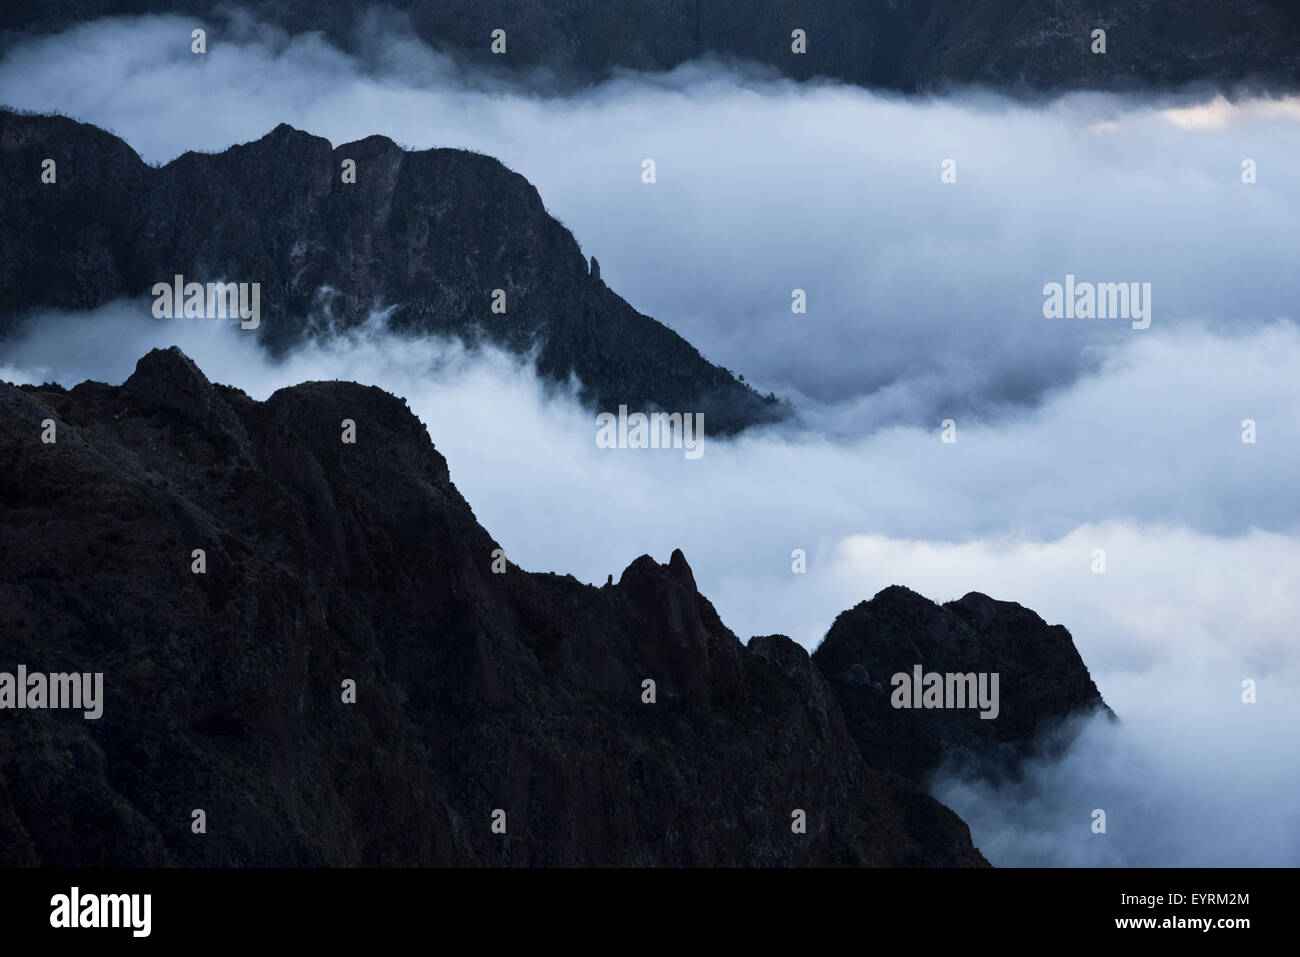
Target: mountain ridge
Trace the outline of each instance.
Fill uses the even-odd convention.
[[[425,427],[396,396],[350,382],[310,382],[280,390],[261,403],[209,380],[175,347],[146,354],[122,387],[87,381],[75,387],[0,385],[0,612],[6,665],[42,672],[104,673],[103,717],[34,709],[0,712],[0,861],[6,864],[155,866],[550,865],[985,865],[959,818],[907,780],[863,764],[823,680],[803,648],[774,635],[747,649],[722,623],[678,551],[665,566],[643,555],[603,589],[510,565],[457,490]],[[189,829],[196,808],[206,812],[206,834]],[[356,444],[341,441],[344,418],[356,424]],[[53,444],[40,441],[47,418],[56,422]],[[498,809],[506,814],[504,834],[491,830]],[[657,682],[654,702],[644,700],[646,678]],[[806,816],[806,831],[791,830],[796,812]]]
[[[188,357],[173,347],[148,353],[122,387],[89,381],[72,387],[0,385],[0,612],[6,667],[105,674],[103,716],[94,722],[60,710],[9,711],[0,718],[0,862],[29,865],[560,865],[985,866],[964,822],[890,764],[890,754],[860,748],[819,658],[780,634],[739,642],[704,596],[680,550],[664,565],[643,554],[603,588],[516,567],[478,522],[421,422],[398,397],[358,383],[308,381],[256,402],[239,390],[211,383]],[[190,831],[193,809],[205,810],[208,832]],[[490,828],[497,809],[507,814],[504,835]],[[355,443],[343,442],[344,418],[355,425]]]
[[[153,317],[144,298],[179,274],[185,282],[258,284],[260,315],[247,331],[275,355],[333,327],[354,329],[382,310],[390,327],[400,332],[452,336],[470,343],[489,342],[534,361],[543,379],[564,385],[577,376],[582,402],[598,410],[702,412],[712,434],[729,434],[788,415],[789,407],[758,393],[706,359],[679,334],[631,307],[598,278],[569,230],[548,214],[538,192],[524,177],[484,154],[442,148],[409,153],[381,135],[338,146],[282,123],[258,140],[214,153],[187,152],[161,167],[149,167],[121,138],[73,119],[0,110],[0,185],[6,193],[6,216],[0,222],[0,251],[8,267],[0,277],[0,338],[15,332],[25,317],[44,309],[86,310],[120,299],[139,302],[144,316]],[[56,182],[41,182],[44,160],[56,159]],[[355,162],[356,183],[345,182],[344,161]]]
[[[816,77],[907,92],[926,92],[974,83],[1025,95],[1074,89],[1127,90],[1174,87],[1196,82],[1256,84],[1293,90],[1300,86],[1300,9],[1287,0],[916,0],[861,4],[849,0],[809,3],[780,0],[660,0],[614,5],[587,0],[467,0],[395,0],[381,7],[298,0],[245,0],[236,6],[259,22],[293,37],[318,31],[344,49],[373,57],[380,54],[376,37],[409,34],[451,57],[460,76],[478,73],[498,81],[518,80],[563,90],[608,79],[623,70],[662,71],[702,57],[738,58],[800,81]],[[0,33],[9,45],[30,34],[60,30],[94,18],[122,13],[120,0],[82,0],[73,8],[34,4],[11,5],[0,11]],[[130,13],[168,13],[201,19],[211,46],[229,33],[245,39],[253,29],[223,0],[133,0]],[[1092,30],[1107,30],[1107,53],[1090,52]],[[506,54],[492,54],[493,30],[506,31]],[[792,52],[792,31],[805,30],[806,53]]]

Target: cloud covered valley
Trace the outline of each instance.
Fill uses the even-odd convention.
[[[258,138],[283,121],[339,144],[380,132],[408,148],[463,147],[494,156],[529,179],[600,267],[608,286],[758,388],[791,401],[798,417],[727,440],[708,436],[698,461],[671,450],[598,449],[594,412],[512,354],[388,330],[382,318],[274,359],[234,323],[152,319],[148,300],[115,302],[89,313],[37,314],[0,347],[0,380],[121,383],[148,348],[177,344],[211,377],[262,399],[280,387],[311,379],[353,379],[405,397],[447,459],[456,485],[517,564],[601,583],[643,552],[662,560],[681,547],[701,588],[739,637],[780,632],[813,649],[839,612],[897,582],[941,602],[975,590],[1020,603],[1068,629],[1120,724],[1090,726],[1066,755],[1000,787],[943,778],[934,791],[970,823],[975,841],[994,864],[1289,865],[1300,863],[1297,622],[1300,618],[1300,388],[1300,272],[1294,265],[1300,242],[1300,110],[1293,101],[1079,94],[1031,102],[974,90],[942,98],[904,98],[826,83],[797,85],[736,65],[693,63],[660,77],[631,74],[563,99],[476,85],[418,42],[376,30],[368,53],[348,56],[315,37],[289,39],[250,22],[193,59],[185,19],[155,17],[104,22],[11,47],[0,62],[0,100],[17,109],[60,112],[114,131],[153,164]],[[1152,323],[1043,317],[1043,286],[1066,279],[1152,284]],[[1090,834],[1090,810],[1108,808],[1110,834]],[[1240,703],[1242,680],[1257,682],[1258,704]],[[791,290],[806,291],[807,313],[791,313]],[[657,182],[640,181],[643,158],[656,160]],[[956,183],[941,182],[943,160],[955,160]],[[796,549],[806,553],[806,574],[791,573]],[[953,420],[956,442],[941,442],[942,421]],[[1258,182],[1242,183],[1245,159],[1258,169]]]

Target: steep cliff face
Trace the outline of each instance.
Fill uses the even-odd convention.
[[[289,33],[320,31],[345,48],[359,48],[376,24],[412,33],[436,49],[452,53],[463,68],[538,81],[534,68],[542,67],[565,85],[601,80],[619,68],[663,70],[704,55],[744,58],[798,79],[823,75],[848,82],[911,91],[974,82],[1012,91],[1050,91],[1079,88],[1117,90],[1205,81],[1257,80],[1294,89],[1300,81],[1300,8],[1291,0],[913,0],[791,2],[787,0],[647,0],[614,4],[585,0],[390,0],[377,18],[373,6],[315,0],[245,0],[239,6]],[[55,30],[96,17],[122,13],[167,12],[197,17],[219,39],[230,32],[219,0],[82,0],[76,4],[11,4],[0,10],[0,31]],[[1090,53],[1091,31],[1100,27],[1109,34],[1106,55]],[[509,38],[505,57],[490,53],[491,34],[503,28]],[[790,50],[793,29],[807,32],[806,54]]]
[[[123,385],[0,387],[0,671],[104,673],[103,715],[96,721],[69,710],[0,710],[0,864],[87,865],[578,865],[982,865],[965,824],[905,778],[864,765],[828,684],[803,650],[781,635],[741,644],[702,596],[680,551],[664,566],[643,555],[603,589],[507,564],[452,483],[445,462],[404,402],[377,389],[343,382],[301,384],[258,404],[236,389],[211,384],[186,356],[175,349],[151,352]],[[207,834],[191,832],[193,810],[206,812]],[[791,830],[796,810],[806,815],[806,834]],[[505,812],[505,834],[491,829],[497,809]],[[355,425],[355,443],[343,442],[345,418]],[[344,702],[347,681],[355,682],[355,703]]]
[[[572,234],[547,213],[536,190],[522,177],[487,156],[448,148],[409,153],[378,135],[333,149],[328,141],[281,125],[262,139],[215,154],[187,153],[157,170],[143,163],[125,143],[104,131],[68,119],[0,112],[0,184],[5,196],[5,216],[0,221],[0,336],[40,307],[82,309],[129,297],[150,318],[155,284],[175,281],[259,283],[259,325],[246,331],[277,352],[330,325],[351,328],[383,308],[393,328],[494,342],[521,355],[535,352],[538,372],[559,383],[576,374],[594,408],[703,412],[712,433],[726,433],[783,415],[783,409],[710,363],[676,333],[632,308],[592,273]],[[42,163],[56,160],[57,182],[42,182]],[[345,182],[345,160],[355,164],[355,182]],[[229,321],[173,318],[159,322]]]
[[[919,782],[946,762],[967,772],[1006,773],[1036,747],[1045,746],[1069,718],[1100,710],[1109,713],[1066,628],[1049,625],[1028,608],[975,593],[941,606],[903,587],[892,586],[840,615],[812,657],[832,688],[865,761],[873,767],[888,768]],[[923,696],[924,674],[998,675],[996,707],[981,708],[967,697],[964,707],[952,707],[956,697],[942,699],[946,707],[926,707]],[[909,705],[921,702],[922,707],[895,707],[898,688]],[[907,685],[892,682],[897,673],[910,677]],[[923,679],[918,689],[913,678],[919,665]],[[962,695],[972,686],[962,683]],[[994,690],[990,679],[984,688]]]

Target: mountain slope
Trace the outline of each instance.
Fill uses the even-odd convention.
[[[740,643],[701,594],[680,551],[664,566],[643,555],[603,589],[502,565],[422,425],[397,397],[349,382],[304,383],[255,403],[239,390],[211,384],[176,348],[147,354],[121,388],[89,381],[74,388],[0,385],[0,671],[104,673],[103,716],[94,721],[66,709],[0,711],[0,865],[983,865],[963,822],[905,778],[864,765],[828,685],[802,649],[781,635]],[[193,810],[206,813],[207,832],[191,832]],[[45,419],[57,422],[56,442],[42,443]],[[806,813],[806,834],[791,830],[795,810]],[[356,442],[342,442],[344,419],[356,424]],[[505,834],[491,830],[495,810],[505,811]],[[643,701],[645,679],[656,682],[655,703]],[[204,550],[205,570],[194,573],[195,549]]]
[[[0,223],[0,339],[32,311],[43,308],[85,309],[129,297],[147,318],[152,315],[154,286],[183,275],[185,282],[259,283],[260,323],[247,331],[278,352],[329,326],[354,327],[382,308],[394,328],[490,341],[522,355],[535,352],[539,374],[563,384],[575,374],[584,386],[583,400],[598,410],[704,412],[707,430],[720,435],[784,415],[787,408],[763,397],[705,359],[680,336],[626,304],[590,269],[571,233],[547,213],[535,188],[491,157],[449,148],[407,153],[383,136],[337,146],[282,124],[260,140],[215,154],[187,153],[159,169],[147,166],[120,138],[62,117],[0,113],[0,184],[6,203]],[[57,182],[41,182],[44,159],[56,160]],[[356,183],[343,182],[344,160],[356,163]],[[504,291],[504,314],[493,311],[494,289]],[[234,321],[172,318],[163,322]]]

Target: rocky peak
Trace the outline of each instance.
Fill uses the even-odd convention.
[[[249,437],[242,423],[222,396],[192,360],[175,345],[165,349],[154,349],[139,360],[133,373],[123,384],[122,390],[143,407],[165,409],[179,416],[186,421],[214,435],[226,436],[247,456],[251,448]]]
[[[1062,727],[1069,718],[1099,710],[1109,713],[1066,628],[1049,625],[1029,609],[975,592],[942,606],[903,587],[892,586],[840,615],[813,656],[844,710],[847,723],[867,763],[921,781],[949,760],[975,771],[1004,772],[1048,740],[1049,733]],[[996,717],[981,718],[979,708],[894,708],[892,676],[913,676],[918,665],[924,674],[998,675]]]

